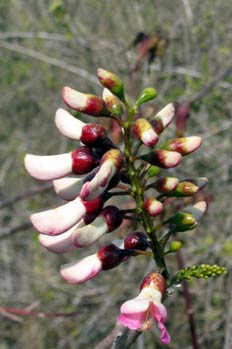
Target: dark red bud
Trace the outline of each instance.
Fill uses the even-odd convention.
[[[85,174],[89,172],[94,167],[93,162],[94,159],[93,154],[90,148],[89,148],[85,146],[78,148],[72,152],[72,170],[74,174],[79,175]]]
[[[82,132],[80,139],[80,141],[87,145],[91,147],[97,146],[98,145],[100,140],[101,140],[105,137],[106,133],[106,131],[104,127],[100,125],[94,124],[88,124],[83,127]]]
[[[111,205],[106,207],[102,210],[101,215],[103,215],[106,221],[108,228],[108,232],[110,232],[114,230],[120,226],[123,220],[122,215],[117,207]]]
[[[117,247],[113,244],[110,244],[103,247],[98,251],[97,255],[102,264],[102,270],[106,270],[111,269],[119,265],[122,261],[128,254],[128,251],[121,249]]]
[[[140,291],[141,290],[146,287],[152,287],[156,290],[158,290],[163,296],[166,290],[166,282],[164,278],[161,274],[157,273],[149,273],[144,279],[140,287]]]
[[[124,240],[124,245],[125,249],[129,249],[146,250],[149,246],[146,235],[143,232],[137,231],[136,232],[128,234],[126,238]]]

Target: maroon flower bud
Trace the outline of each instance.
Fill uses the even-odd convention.
[[[80,112],[94,116],[105,115],[103,116],[108,116],[109,114],[102,99],[94,95],[81,93],[73,89],[68,87],[64,87],[62,91],[62,97],[65,104],[69,107]]]
[[[152,126],[147,120],[143,118],[140,118],[136,120],[133,125],[133,131],[136,136],[141,142],[150,147],[155,145],[156,144],[158,140],[158,136],[156,132],[154,130]]]
[[[160,178],[155,182],[154,187],[158,192],[165,194],[169,193],[173,191],[177,188],[179,181],[177,178],[171,177],[162,177],[164,178]]]
[[[100,82],[103,86],[109,90],[121,100],[123,101],[125,100],[124,93],[124,89],[123,82],[114,74],[108,71],[101,68],[100,67],[97,71],[97,75]]]
[[[87,124],[83,127],[80,139],[81,142],[91,147],[95,147],[99,145],[100,141],[106,136],[106,130],[103,126],[95,124]]]
[[[159,149],[152,152],[145,154],[139,157],[142,159],[153,165],[163,168],[169,168],[177,166],[181,162],[181,158],[182,158],[180,153],[174,151],[170,151]]]
[[[161,274],[153,272],[147,275],[142,282],[140,289],[141,290],[147,287],[151,287],[160,292],[162,296],[164,296],[166,289],[167,286],[164,278]]]
[[[187,155],[191,153],[199,148],[201,144],[201,138],[197,136],[192,136],[190,137],[182,138],[178,138],[170,140],[165,144],[162,148],[166,150],[179,152],[182,156]]]
[[[102,210],[101,214],[105,219],[106,223],[108,227],[108,232],[110,232],[118,228],[121,224],[123,220],[122,215],[120,212],[120,210],[116,207],[112,205],[106,207]]]
[[[163,210],[163,204],[157,200],[151,198],[147,198],[144,202],[144,208],[145,210],[150,216],[155,217],[160,214]]]
[[[87,146],[83,146],[78,148],[72,152],[72,170],[74,174],[79,175],[85,174],[92,170],[95,166],[94,165],[94,157],[93,153],[90,148],[86,147]]]
[[[130,249],[145,250],[148,248],[149,244],[146,236],[143,232],[137,231],[136,232],[128,234],[126,238],[124,240],[124,245],[125,249]]]
[[[127,250],[124,250],[119,248],[113,244],[109,244],[109,245],[103,247],[98,251],[97,256],[101,262],[102,266],[102,270],[106,270],[114,268],[118,266],[129,253]]]

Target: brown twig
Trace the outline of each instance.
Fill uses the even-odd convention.
[[[3,306],[0,306],[0,311],[3,315],[7,314],[11,314],[19,316],[29,316],[43,318],[48,318],[67,317],[71,317],[75,316],[80,315],[80,312],[38,312],[20,308],[11,308]]]
[[[198,343],[197,340],[197,336],[195,327],[195,323],[194,318],[192,305],[191,296],[189,292],[188,285],[186,281],[184,279],[182,283],[183,285],[183,293],[185,301],[186,311],[188,319],[189,326],[190,332],[191,337],[192,349],[199,349]],[[184,268],[184,261],[180,250],[177,253],[177,262],[179,270]]]

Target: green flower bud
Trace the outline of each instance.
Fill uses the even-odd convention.
[[[179,241],[172,241],[169,246],[169,251],[172,252],[176,252],[180,250],[182,248],[183,244]]]
[[[135,104],[137,105],[135,106],[138,106],[151,100],[155,98],[157,94],[157,91],[153,88],[145,88],[141,93]]]
[[[155,166],[150,166],[146,173],[145,177],[146,179],[151,178],[157,176],[160,172],[161,171],[159,167]]]

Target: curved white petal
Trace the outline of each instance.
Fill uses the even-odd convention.
[[[171,122],[174,116],[175,112],[175,108],[173,104],[174,103],[170,103],[167,105],[155,115],[155,119],[161,119],[162,121],[163,127],[166,128]]]
[[[28,173],[33,177],[40,180],[51,180],[63,177],[67,175],[72,172],[72,157],[70,152],[65,154],[45,156],[41,156],[29,154],[26,155],[24,161],[25,167]]]
[[[55,192],[63,199],[68,201],[71,200],[75,199],[78,195],[79,194],[84,182],[84,178],[65,177],[65,178],[58,179],[53,181],[53,184]]]
[[[107,188],[110,181],[116,172],[116,170],[115,166],[112,161],[105,161],[100,167],[98,171],[92,180],[83,184],[82,191],[81,189],[80,196],[85,200],[92,200],[100,196],[106,189]]]
[[[100,272],[102,268],[101,262],[98,258],[96,254],[83,258],[85,259],[80,260],[80,261],[67,264],[61,266],[60,271],[61,274],[64,279],[69,282],[75,284],[79,284],[85,282],[90,279],[92,278]]]
[[[79,222],[73,227],[67,231],[59,235],[55,236],[51,236],[43,234],[39,234],[38,238],[41,244],[50,251],[54,253],[64,253],[74,251],[75,247],[72,241],[72,237],[73,231],[81,226],[85,225],[84,224],[83,220]]]
[[[102,237],[108,231],[108,227],[103,216],[99,216],[91,223],[83,227],[75,229],[73,233],[73,244],[77,247],[84,247],[88,246],[92,244]]]
[[[187,207],[182,211],[185,212],[189,213],[193,215],[195,219],[199,220],[204,213],[205,213],[207,206],[206,202],[204,201],[199,201],[201,202],[197,202],[195,205]]]
[[[57,110],[55,117],[55,122],[58,129],[63,135],[71,139],[80,140],[82,129],[85,125],[86,124],[79,120],[74,117],[64,109],[61,108]]]
[[[43,234],[52,235],[58,235],[64,232],[70,228],[82,219],[86,212],[85,206],[84,206],[79,197],[78,198],[59,207],[54,209],[33,214],[32,214],[30,218],[33,225],[36,230]]]

